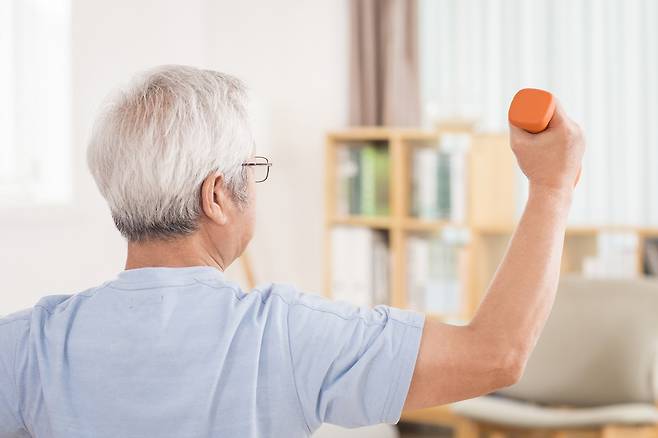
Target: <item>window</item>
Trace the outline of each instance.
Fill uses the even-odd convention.
[[[481,129],[488,131],[507,130],[506,110],[513,95],[520,87],[545,88],[555,93],[569,113],[584,129],[588,142],[581,183],[576,191],[571,218],[571,223],[592,224],[658,225],[658,80],[658,2],[652,0],[420,0],[420,17],[421,89],[426,120],[431,124],[440,119],[464,117],[477,120]]]
[[[71,193],[70,72],[70,0],[1,0],[0,5],[0,206],[42,203],[62,203],[70,200]]]

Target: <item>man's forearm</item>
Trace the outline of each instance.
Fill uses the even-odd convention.
[[[506,355],[511,355],[524,362],[535,344],[549,314],[554,300],[560,269],[560,264],[567,218],[572,196],[571,190],[562,191],[531,186],[527,205],[504,258],[471,324],[473,328],[489,336],[495,336],[492,340],[504,350]]]

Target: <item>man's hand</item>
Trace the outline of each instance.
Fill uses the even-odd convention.
[[[537,134],[533,134],[510,124],[510,139],[512,149],[522,170],[529,180],[531,189],[538,188],[547,188],[553,190],[571,192],[574,187],[580,171],[582,158],[585,149],[585,145],[582,132],[579,126],[567,117],[559,103],[557,103],[554,114],[546,130]]]
[[[533,135],[511,125],[511,143],[521,168],[530,180],[530,190],[526,208],[506,253],[473,320],[466,326],[451,326],[428,318],[425,325],[415,370],[404,409],[416,409],[448,403],[485,394],[518,381],[552,307],[557,286],[567,216],[584,149],[583,137],[578,126],[568,119],[558,104],[548,129]]]

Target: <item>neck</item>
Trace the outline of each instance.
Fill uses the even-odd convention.
[[[125,270],[149,267],[175,267],[208,266],[215,267],[221,271],[225,270],[226,265],[220,254],[202,239],[198,232],[192,235],[167,241],[163,240],[154,240],[142,242],[129,242]]]

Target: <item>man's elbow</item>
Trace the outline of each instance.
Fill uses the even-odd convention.
[[[528,355],[524,349],[518,348],[509,348],[500,352],[495,373],[496,377],[495,386],[499,389],[511,386],[519,382],[524,372],[527,361]]]

